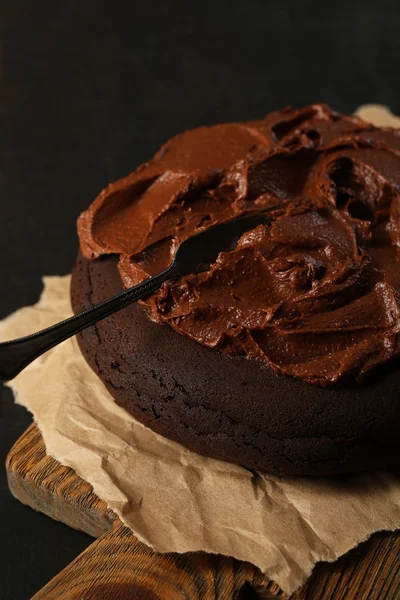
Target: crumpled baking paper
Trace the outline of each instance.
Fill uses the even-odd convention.
[[[386,472],[338,478],[285,478],[253,473],[238,466],[198,455],[146,428],[114,403],[109,393],[84,360],[74,337],[50,351],[27,367],[10,385],[17,401],[31,411],[45,441],[47,453],[74,470],[93,486],[94,490],[135,534],[141,540],[159,552],[203,551],[228,555],[253,563],[289,595],[305,581],[317,561],[333,561],[376,531],[400,529],[400,477]],[[70,277],[44,277],[44,291],[37,305],[19,310],[0,323],[0,340],[4,341],[26,335],[66,318],[72,314],[69,297]],[[393,116],[385,108],[370,105],[360,110],[365,119],[376,122],[393,123]],[[393,124],[400,126],[400,118]]]

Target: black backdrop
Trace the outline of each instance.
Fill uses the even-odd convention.
[[[0,1],[0,246],[1,268],[0,317],[39,298],[41,274],[64,274],[70,271],[77,249],[75,218],[108,182],[120,177],[151,156],[164,140],[183,129],[221,121],[254,118],[287,104],[298,106],[321,100],[341,111],[351,112],[362,102],[382,102],[400,113],[400,43],[397,1],[339,0],[334,3],[322,0],[264,0],[195,2],[190,0],[112,2],[89,0]],[[0,531],[0,599],[26,600],[87,546],[91,539],[20,505],[8,492],[3,464],[8,449],[31,421],[24,409],[14,406],[9,389],[0,389]]]

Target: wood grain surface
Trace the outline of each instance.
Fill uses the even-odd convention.
[[[9,488],[13,495],[23,503],[75,529],[81,530],[94,537],[98,537],[108,530],[117,517],[113,511],[108,508],[105,502],[101,500],[94,494],[91,486],[76,475],[73,470],[60,464],[51,457],[47,456],[43,439],[37,426],[33,423],[16,443],[8,455],[6,465]]]
[[[274,583],[266,581],[258,569],[251,565],[226,557],[203,554],[157,554],[140,542],[135,537],[93,492],[91,486],[78,477],[72,469],[65,467],[46,455],[43,439],[34,423],[11,449],[7,461],[8,479],[11,493],[22,502],[72,527],[85,531],[98,539],[40,591],[34,596],[34,600],[53,600],[61,598],[67,600],[238,600],[264,598],[287,598]],[[312,576],[303,588],[292,596],[290,600],[396,600],[400,598],[400,534],[380,533],[332,564],[322,563],[317,565]]]

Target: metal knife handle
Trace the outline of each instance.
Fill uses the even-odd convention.
[[[174,263],[168,269],[127,290],[120,293],[78,314],[50,327],[28,336],[0,344],[0,380],[8,380],[12,379],[34,360],[48,350],[97,322],[133,303],[150,295],[155,291],[166,281],[175,276]]]

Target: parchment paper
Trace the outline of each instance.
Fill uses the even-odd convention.
[[[332,561],[378,530],[393,530],[400,527],[400,478],[388,472],[331,479],[285,478],[252,474],[243,468],[197,455],[147,429],[116,405],[103,385],[82,358],[75,339],[70,339],[38,359],[9,384],[17,401],[31,411],[42,433],[48,454],[72,468],[93,486],[95,493],[107,503],[144,543],[161,552],[204,551],[229,555],[255,564],[287,593],[291,593],[306,580],[317,560]],[[37,305],[21,309],[0,323],[0,339],[4,341],[28,334],[70,316],[69,277],[44,277],[45,289]],[[387,124],[394,119],[387,110],[369,105],[361,111],[366,119]],[[400,126],[400,118],[394,124]]]

